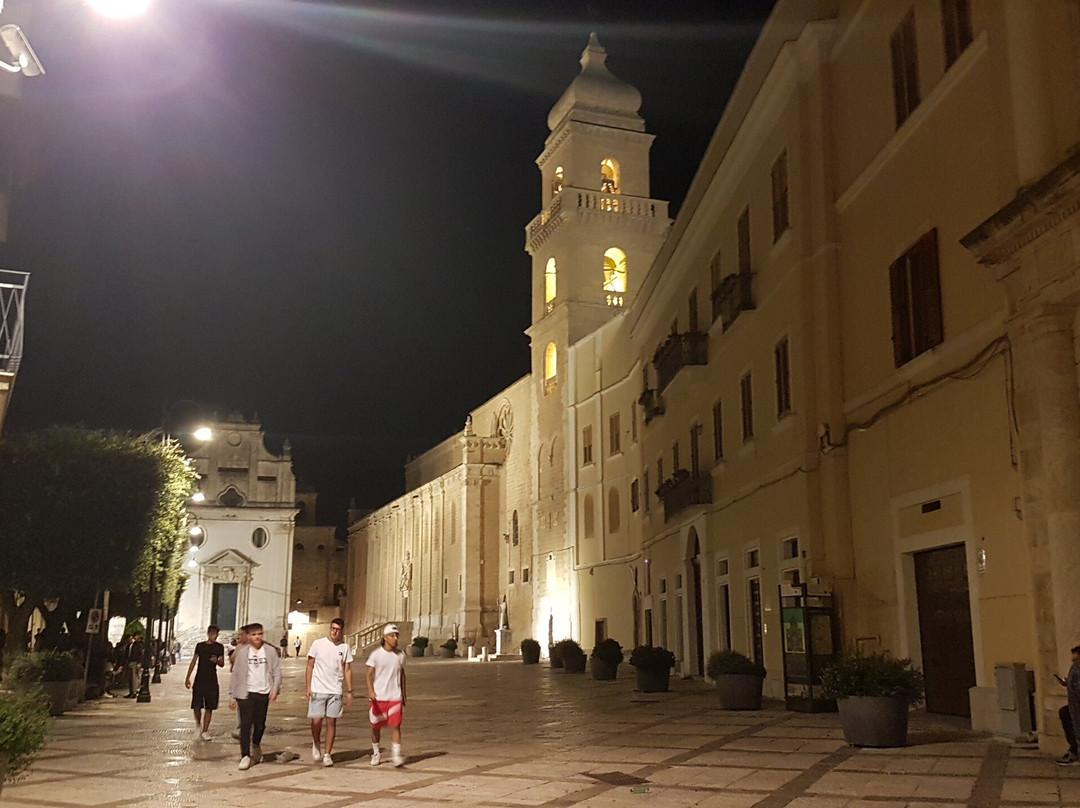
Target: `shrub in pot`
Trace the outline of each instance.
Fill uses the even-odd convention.
[[[561,647],[558,642],[549,646],[549,661],[551,669],[557,669],[561,670],[563,667],[563,663],[561,653]]]
[[[455,656],[458,645],[457,640],[453,638],[449,638],[440,646],[443,657],[450,658]]]
[[[642,692],[665,692],[669,691],[670,672],[675,663],[675,655],[670,651],[664,648],[645,645],[635,647],[631,654],[629,662],[636,669],[637,687]]]
[[[0,789],[4,783],[17,780],[27,769],[33,757],[45,743],[48,726],[49,704],[39,689],[29,689],[18,691],[0,693]]]
[[[910,659],[897,659],[882,652],[869,654],[856,650],[847,652],[822,670],[822,692],[828,698],[836,699],[846,743],[853,746],[890,747],[907,745],[908,710],[923,701],[924,681],[922,673],[913,666]]]
[[[23,688],[39,686],[49,701],[51,715],[56,716],[62,715],[67,706],[71,682],[78,681],[81,686],[82,670],[71,653],[48,650],[19,656],[12,661],[8,676]]]
[[[555,644],[554,649],[562,663],[563,673],[584,673],[587,659],[586,654],[578,643],[571,639],[564,639]]]
[[[711,653],[706,665],[706,675],[715,682],[722,710],[761,710],[763,682],[766,674],[765,667],[732,649]]]
[[[540,643],[533,639],[529,638],[522,641],[520,647],[524,664],[537,664],[539,661],[541,648]]]
[[[410,648],[412,658],[413,657],[423,657],[429,644],[429,638],[425,636],[417,636],[413,638]]]
[[[593,649],[590,659],[592,678],[598,680],[616,680],[618,666],[624,659],[624,654],[621,646],[615,639],[607,638],[598,643]]]

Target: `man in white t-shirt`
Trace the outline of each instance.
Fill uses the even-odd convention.
[[[380,647],[375,649],[368,658],[366,679],[369,702],[369,716],[372,729],[372,753],[369,763],[374,766],[381,762],[380,739],[382,727],[389,726],[392,731],[392,762],[395,767],[403,765],[405,760],[401,750],[401,726],[406,697],[405,654],[398,649],[399,631],[395,624],[387,624],[384,628]]]
[[[264,732],[269,702],[276,701],[282,682],[281,666],[277,649],[264,641],[263,625],[257,623],[248,624],[248,643],[238,645],[233,655],[233,666],[230,678],[230,709],[238,710],[240,715],[240,737],[241,759],[238,769],[245,770],[262,761],[261,742]]]
[[[336,734],[336,721],[343,713],[345,705],[351,707],[353,703],[353,690],[351,664],[354,658],[351,648],[343,641],[344,623],[339,617],[331,621],[328,637],[316,639],[309,648],[306,675],[306,693],[309,700],[308,716],[311,720],[312,748],[312,759],[328,767],[333,765],[332,749]],[[325,746],[321,746],[322,726],[324,717],[327,723],[326,741]],[[342,689],[343,680],[345,685],[344,704]]]

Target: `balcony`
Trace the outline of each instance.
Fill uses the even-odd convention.
[[[673,334],[658,348],[653,357],[653,364],[656,368],[658,379],[658,389],[662,392],[683,367],[690,365],[707,365],[707,335],[700,332],[685,332]]]
[[[712,504],[712,479],[709,473],[692,473],[685,469],[677,469],[673,476],[662,483],[655,493],[663,501],[665,523],[690,506]]]
[[[553,198],[548,207],[533,219],[526,227],[526,250],[532,254],[552,235],[562,222],[572,217],[602,217],[606,220],[617,218],[635,231],[660,232],[667,228],[669,222],[667,202],[644,197],[606,193],[566,185]]]
[[[724,332],[733,324],[741,312],[755,309],[752,294],[752,273],[729,274],[712,293],[713,322],[719,317],[722,321],[722,325]]]
[[[638,402],[642,409],[645,423],[647,424],[654,418],[664,414],[664,408],[662,398],[657,390],[646,388],[639,397]]]

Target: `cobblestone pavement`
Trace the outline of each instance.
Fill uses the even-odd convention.
[[[634,690],[633,670],[623,664],[617,682],[598,682],[516,662],[471,663],[461,660],[409,660],[409,699],[404,726],[405,767],[372,766],[363,700],[343,718],[332,769],[312,764],[303,690],[303,660],[286,660],[283,698],[271,706],[263,754],[277,759],[238,772],[238,744],[229,737],[236,715],[225,709],[215,714],[211,743],[197,740],[179,667],[154,687],[151,705],[120,698],[82,705],[54,722],[48,743],[25,780],[3,788],[4,806],[223,806],[311,808],[401,808],[436,805],[597,807],[618,806],[725,808],[1004,808],[1080,804],[1080,767],[1058,767],[1047,756],[965,731],[960,723],[915,714],[908,748],[890,750],[855,750],[844,745],[836,716],[787,713],[778,707],[744,714],[720,711],[714,690],[702,681],[674,681],[670,694],[641,694]]]

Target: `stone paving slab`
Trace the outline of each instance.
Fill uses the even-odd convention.
[[[461,660],[409,659],[410,698],[404,725],[406,765],[371,767],[366,711],[360,702],[341,719],[332,768],[312,764],[303,691],[304,660],[286,660],[283,696],[271,706],[263,751],[284,762],[263,762],[244,772],[237,771],[238,744],[229,737],[236,716],[223,708],[215,714],[210,743],[197,740],[181,676],[173,671],[154,687],[151,705],[116,698],[85,704],[53,722],[48,743],[25,780],[3,787],[2,806],[17,808],[191,808],[212,805],[251,808],[430,808],[437,805],[557,808],[946,808],[1038,808],[1080,805],[1080,767],[1059,767],[1038,750],[1017,748],[968,731],[960,721],[913,713],[908,748],[875,750],[847,748],[835,714],[788,714],[776,704],[751,712],[723,712],[710,685],[696,680],[673,681],[671,694],[636,693],[632,670],[625,666],[616,682],[599,682],[512,662],[469,664]]]

